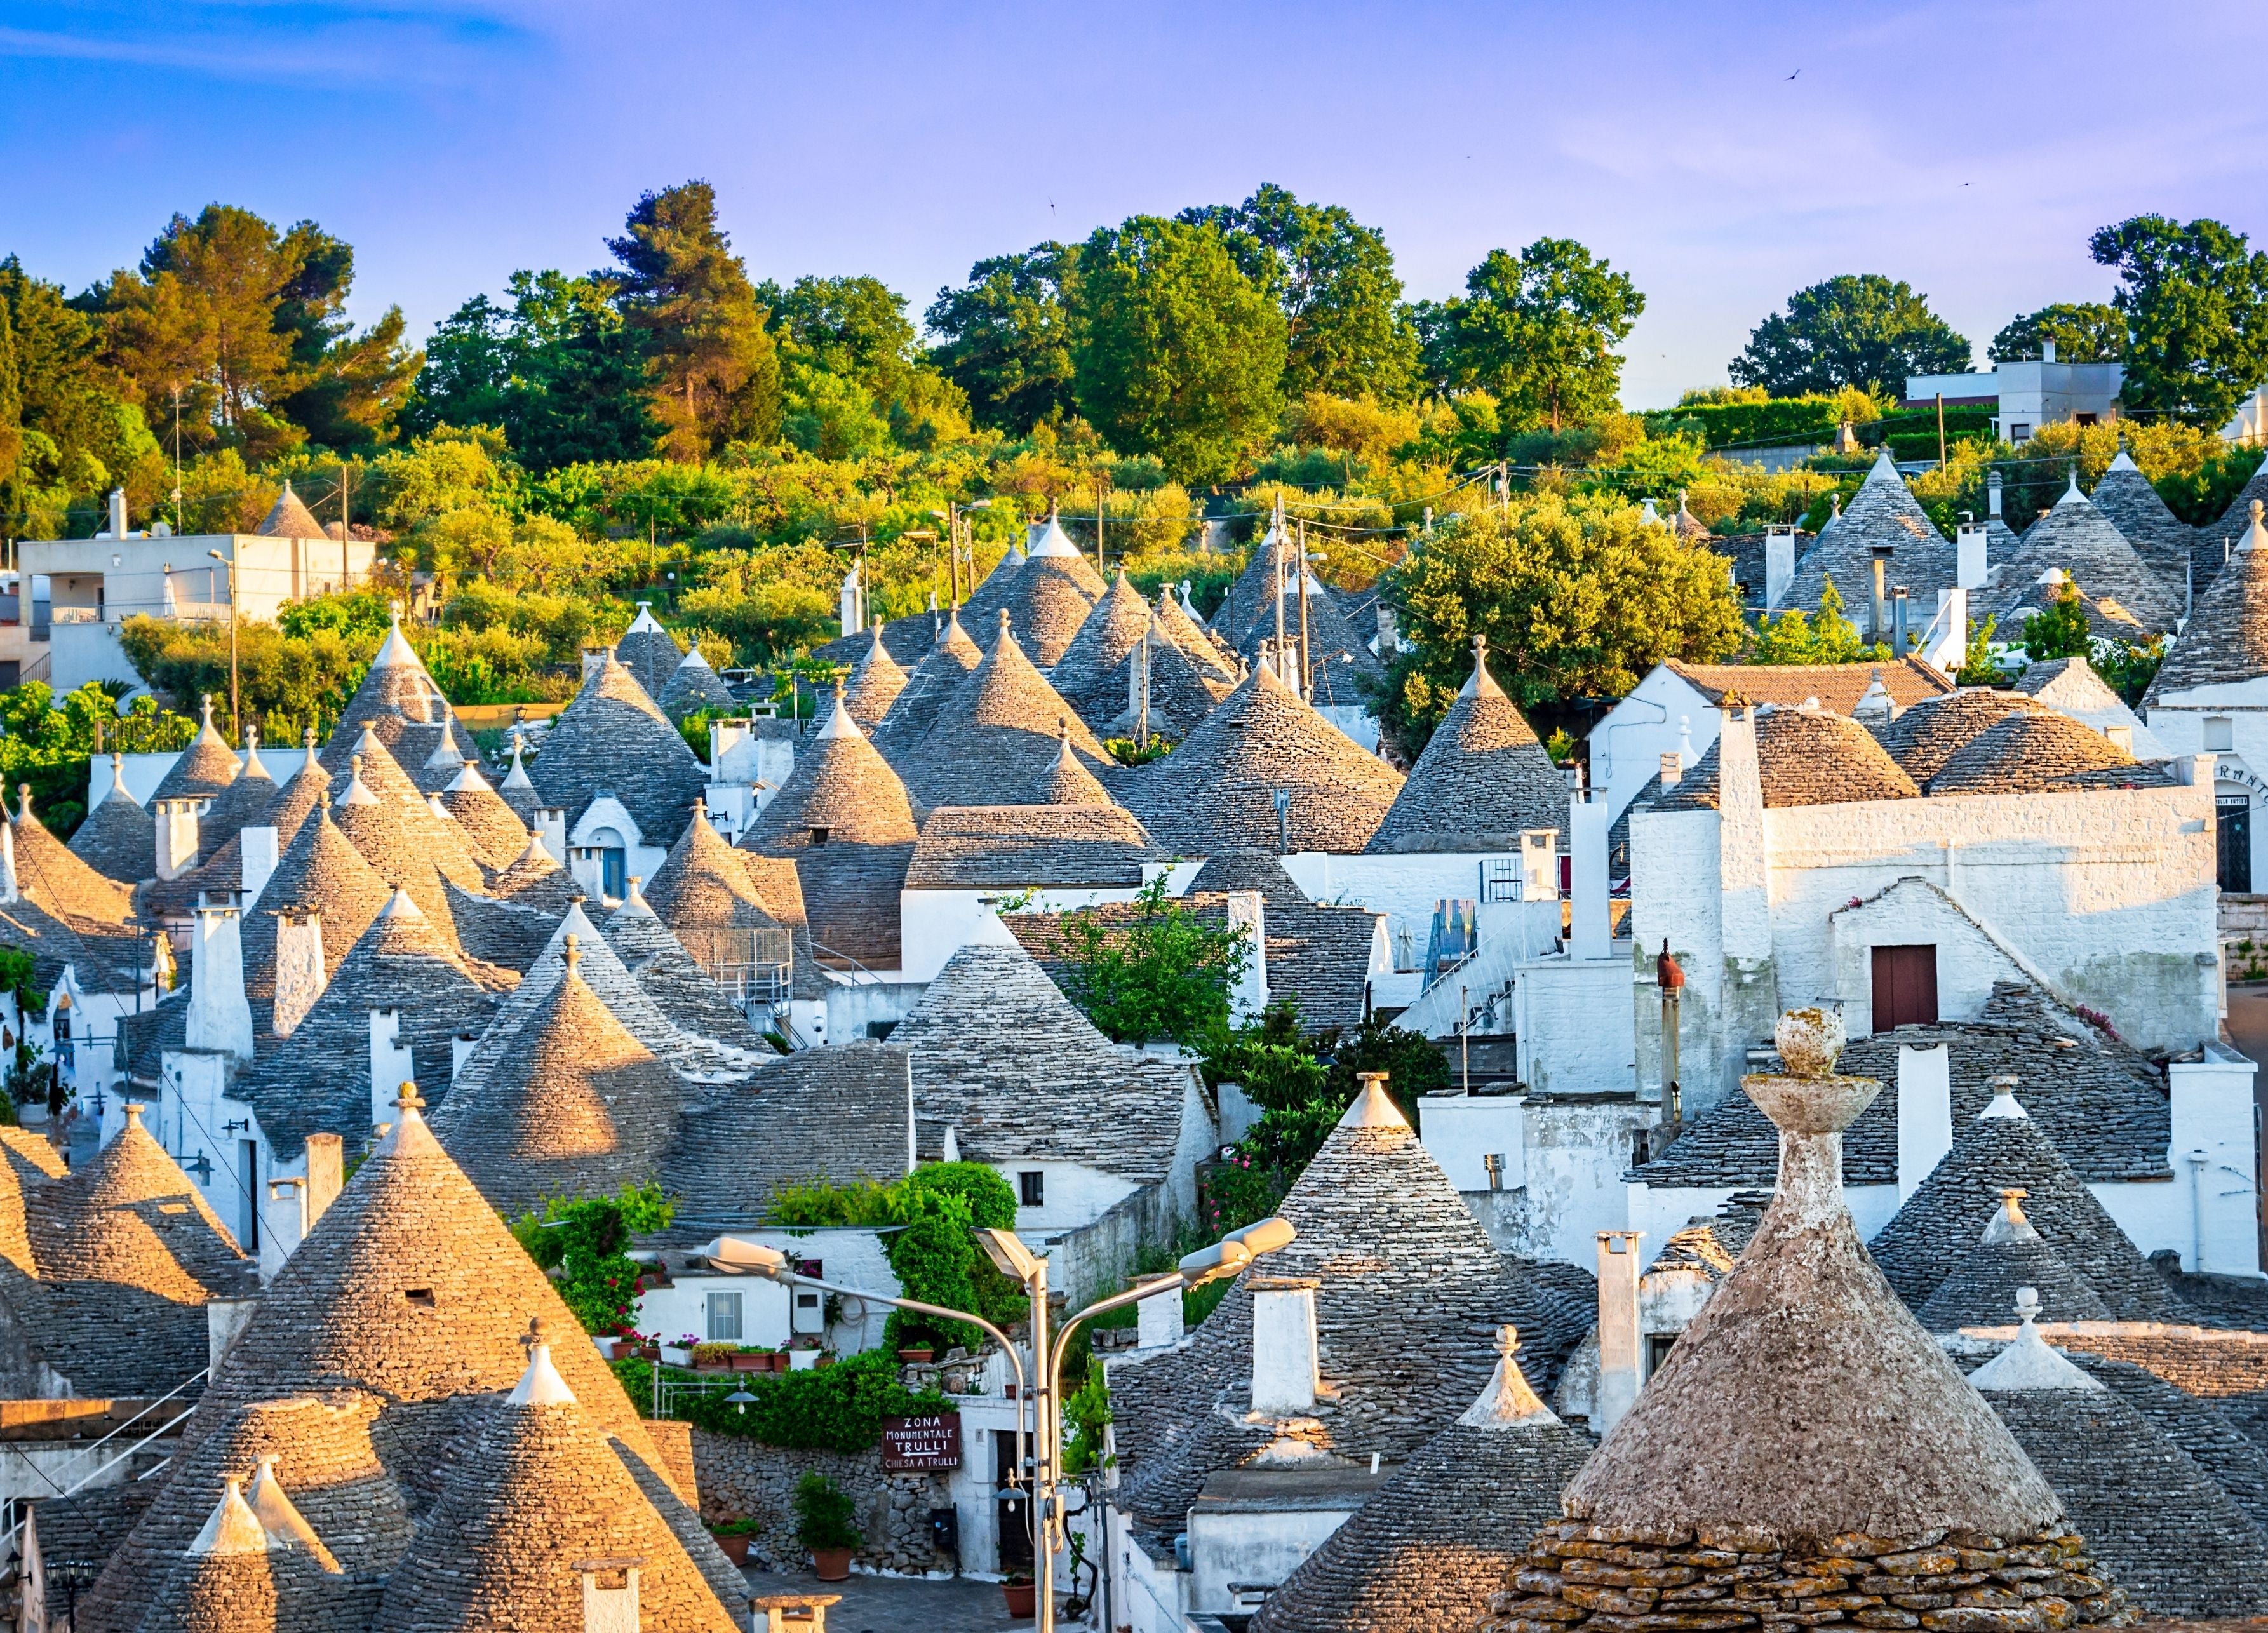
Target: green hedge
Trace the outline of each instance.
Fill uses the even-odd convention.
[[[1678,432],[1699,435],[1710,448],[1800,441],[1814,436],[1823,441],[1832,438],[1837,423],[1837,399],[1825,395],[1806,395],[1753,403],[1702,404],[1645,415],[1649,437],[1658,437]]]
[[[954,1409],[952,1401],[941,1393],[909,1391],[900,1380],[897,1361],[887,1350],[865,1351],[824,1367],[785,1373],[734,1374],[734,1384],[756,1398],[743,1409],[726,1402],[727,1390],[676,1399],[674,1416],[713,1432],[741,1436],[780,1447],[859,1453],[879,1443],[880,1420],[886,1416],[927,1414]],[[626,1392],[642,1413],[651,1410],[653,1387],[652,1363],[624,1357],[610,1364]]]

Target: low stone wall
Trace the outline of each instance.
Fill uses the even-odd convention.
[[[929,1509],[952,1506],[945,1479],[924,1474],[883,1475],[879,1447],[855,1455],[823,1450],[792,1450],[696,1428],[691,1436],[703,1520],[712,1523],[746,1516],[763,1522],[751,1538],[748,1563],[778,1570],[804,1569],[809,1555],[795,1539],[794,1488],[806,1472],[815,1471],[831,1478],[858,1504],[858,1521],[867,1539],[855,1556],[856,1563],[872,1570],[914,1574],[952,1568],[954,1561],[931,1548]]]
[[[2226,943],[2245,938],[2268,942],[2268,894],[2220,893],[2217,906],[2220,938]]]
[[[1904,1541],[1852,1534],[1829,1538],[1819,1555],[1748,1551],[1690,1533],[1650,1534],[1567,1519],[1543,1527],[1506,1591],[1495,1594],[1476,1633],[1565,1633],[1587,1626],[1595,1633],[1719,1633],[1753,1627],[1783,1631],[1845,1622],[1862,1628],[1946,1633],[2058,1633],[2075,1625],[2124,1625],[2137,1619],[2124,1593],[2095,1571],[2080,1537],[2067,1534],[2019,1540],[1942,1530]]]

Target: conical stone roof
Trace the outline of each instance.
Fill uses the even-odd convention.
[[[444,808],[462,828],[477,858],[497,870],[509,869],[525,854],[531,836],[526,825],[487,783],[475,762],[467,761],[438,797]]]
[[[247,825],[262,822],[279,790],[265,764],[258,758],[256,726],[247,725],[247,755],[237,777],[213,798],[199,821],[198,850],[200,860],[210,860]]]
[[[1813,611],[1818,607],[1826,579],[1831,576],[1848,616],[1865,632],[1873,586],[1872,548],[1881,544],[1892,548],[1885,577],[1887,586],[1906,585],[1913,607],[1934,607],[1937,589],[1952,587],[1957,581],[1956,553],[1916,501],[1885,447],[1846,510],[1825,525],[1800,564],[1779,605]]]
[[[1092,721],[1096,707],[1112,704],[1103,719],[1114,718],[1124,707],[1123,683],[1115,699],[1108,695],[1105,684],[1149,631],[1152,615],[1150,607],[1122,568],[1048,674],[1052,687]]]
[[[428,796],[385,743],[382,728],[391,717],[385,717],[372,726],[365,727],[336,769],[342,775],[352,775],[358,758],[362,782],[399,820],[406,835],[415,841],[416,852],[432,870],[467,890],[482,889],[485,877],[465,829],[431,806]]]
[[[1485,1609],[1490,1593],[1516,1568],[1537,1527],[1559,1515],[1559,1493],[1592,1451],[1590,1438],[1562,1423],[1531,1391],[1514,1358],[1517,1329],[1506,1328],[1497,1372],[1473,1407],[1417,1452],[1265,1600],[1252,1623],[1252,1633],[1427,1633],[1470,1627]]]
[[[1008,791],[1029,791],[1046,776],[1058,748],[1060,734],[1068,724],[1072,747],[1095,767],[1111,764],[1108,751],[1027,658],[1015,638],[1004,611],[993,646],[978,666],[946,700],[920,746],[901,757],[910,793],[925,806],[999,804]]]
[[[344,710],[327,747],[327,754],[347,752],[362,729],[387,710],[397,711],[409,722],[431,725],[438,718],[441,691],[403,635],[397,606],[388,634]]]
[[[551,856],[540,835],[530,833],[518,857],[491,878],[489,894],[555,916],[563,914],[580,892],[571,873]]]
[[[852,719],[843,698],[838,695],[823,726],[798,754],[790,776],[741,838],[741,846],[771,854],[792,854],[809,847],[814,828],[826,828],[828,843],[910,844],[917,832],[906,785]]]
[[[457,940],[449,903],[430,849],[414,835],[401,804],[372,791],[364,777],[367,762],[357,755],[348,783],[332,803],[330,813],[339,830],[388,885],[406,891],[445,941],[453,945]]]
[[[2182,598],[2188,587],[2192,553],[2198,541],[2196,531],[2177,519],[2124,448],[2114,459],[2090,496],[2094,506],[2116,526],[2172,594]],[[2201,590],[2205,580],[2200,576],[2196,587]]]
[[[254,910],[245,916],[241,930],[247,996],[253,1004],[256,1023],[267,1022],[276,992],[276,915],[287,908],[312,909],[320,914],[327,979],[334,975],[354,945],[392,898],[393,890],[333,820],[328,805],[320,805],[284,851]]]
[[[24,899],[51,915],[114,926],[123,925],[132,916],[132,888],[100,873],[51,834],[32,811],[28,785],[18,784],[18,806],[12,812],[0,811],[11,827],[17,887]]]
[[[1024,564],[1011,570],[1005,559],[972,597],[967,609],[972,627],[988,627],[998,613],[1006,612],[1020,646],[1041,669],[1051,667],[1065,652],[1106,588],[1100,573],[1075,547],[1052,515],[1029,547]]]
[[[2022,1188],[2010,1188],[2003,1192],[2002,1207],[1973,1247],[1917,1311],[1918,1317],[1932,1332],[1945,1333],[1970,1326],[1999,1325],[2014,1302],[2018,1289],[2029,1286],[2044,1294],[2062,1320],[2109,1320],[2111,1315],[2101,1297],[2061,1260],[2022,1212]]]
[[[890,655],[883,641],[883,623],[878,619],[874,623],[871,644],[855,663],[846,683],[844,695],[852,717],[869,731],[878,726],[909,684],[909,677]]]
[[[614,649],[615,658],[649,695],[657,701],[681,663],[682,652],[676,641],[652,614],[649,603],[640,602],[637,614]]]
[[[747,855],[728,844],[710,824],[704,808],[696,808],[685,830],[643,893],[654,912],[674,931],[777,928],[781,921],[768,907],[747,866]]]
[[[1844,1534],[1905,1539],[1963,1530],[2002,1537],[2032,1538],[2058,1526],[2061,1504],[2008,1434],[1893,1292],[1861,1244],[1841,1193],[1841,1133],[1881,1089],[1874,1080],[1831,1077],[1832,1053],[1805,1062],[1801,1012],[1781,1022],[1782,1056],[1821,1076],[1746,1077],[1742,1087],[1781,1130],[1779,1188],[1750,1245],[1680,1338],[1675,1360],[1657,1372],[1565,1494],[1569,1518],[1635,1534],[1699,1535],[1749,1553],[1819,1548]]]
[[[122,777],[122,755],[112,754],[112,785],[103,798],[83,820],[69,842],[70,850],[107,879],[129,886],[155,875],[155,828],[153,815],[128,792]]]
[[[2264,526],[2262,501],[2255,500],[2228,564],[2198,597],[2194,612],[2182,636],[2174,642],[2142,702],[2146,712],[2153,703],[2197,687],[2240,683],[2268,674],[2268,526]],[[2268,478],[2266,467],[2255,483]]]
[[[293,843],[306,820],[329,798],[332,779],[314,752],[313,728],[308,728],[304,739],[305,754],[301,764],[279,789],[257,822],[276,828],[278,857]]]
[[[151,797],[152,800],[178,798],[210,798],[235,780],[240,769],[238,760],[212,722],[213,699],[209,695],[202,700],[202,725],[196,738],[163,776]]]
[[[536,813],[545,803],[535,787],[524,761],[525,742],[522,734],[516,730],[512,739],[511,765],[497,790],[499,796],[523,822],[531,828],[534,827]]]
[[[1185,1527],[1189,1505],[1211,1472],[1246,1465],[1278,1434],[1277,1421],[1247,1417],[1252,1356],[1253,1281],[1314,1278],[1320,1381],[1314,1431],[1300,1435],[1321,1452],[1408,1459],[1468,1409],[1494,1371],[1485,1336],[1509,1322],[1528,1335],[1537,1380],[1548,1388],[1585,1322],[1555,1320],[1539,1288],[1495,1248],[1385,1092],[1374,1084],[1354,1101],[1278,1210],[1297,1228],[1296,1239],[1246,1272],[1183,1346],[1138,1364],[1114,1365],[1111,1382],[1123,1477],[1118,1504],[1141,1528],[1167,1536]]]
[[[2021,607],[2038,607],[2043,592],[2037,581],[2051,570],[2061,570],[2096,603],[2113,602],[2130,615],[2146,636],[2170,632],[2183,614],[2180,586],[2165,583],[2109,518],[2079,491],[2074,479],[2058,502],[2026,532],[2015,554],[1996,576],[1986,609],[2007,615]]]
[[[960,612],[949,612],[943,635],[909,674],[906,683],[874,731],[875,747],[895,763],[919,746],[950,696],[983,660],[984,655],[963,628]]]
[[[737,708],[739,703],[696,643],[690,645],[663,686],[657,700],[666,716],[674,721],[681,721],[685,716],[698,710],[729,710]]]
[[[1567,834],[1569,794],[1565,780],[1528,723],[1487,669],[1484,636],[1476,639],[1475,670],[1432,736],[1367,848],[1376,853],[1517,850],[1521,831],[1547,828]]]
[[[2250,525],[2256,504],[2268,504],[2268,461],[2264,461],[2214,522],[2198,528],[2195,558],[2200,563],[2200,585],[2205,582],[2206,573],[2219,574],[2225,542],[2242,540]]]
[[[603,937],[640,987],[671,1019],[681,1028],[729,1048],[755,1053],[766,1047],[747,1018],[721,987],[697,966],[688,948],[659,919],[636,886],[603,925]]]
[[[1072,750],[1068,721],[1059,726],[1057,753],[1033,791],[1029,803],[1046,805],[1108,805],[1114,804],[1108,791]]]
[[[688,811],[706,786],[706,772],[675,727],[626,669],[610,656],[590,673],[573,702],[554,720],[531,775],[545,805],[564,808],[571,834],[596,795],[609,792],[628,810],[646,845],[673,844],[685,827]]]
[[[288,479],[274,504],[255,531],[263,536],[305,540],[320,540],[328,536],[304,502],[294,491]]]
[[[1280,842],[1274,793],[1288,790],[1290,850],[1355,854],[1363,850],[1383,820],[1404,782],[1400,774],[1359,747],[1309,707],[1269,670],[1256,667],[1245,681],[1173,751],[1127,779],[1123,799],[1161,847],[1197,857],[1223,846],[1275,849]]]
[[[1174,596],[1172,585],[1162,585],[1156,610],[1160,627],[1167,636],[1206,676],[1233,685],[1240,678],[1234,649],[1197,618],[1187,606]]]
[[[572,1629],[585,1626],[584,1570],[598,1561],[618,1571],[622,1562],[637,1561],[637,1625],[656,1633],[733,1633],[745,1588],[729,1610],[625,1462],[599,1415],[585,1409],[590,1391],[571,1389],[556,1368],[549,1346],[538,1342],[520,1382],[502,1402],[490,1408],[475,1439],[450,1460],[438,1500],[387,1586],[373,1633],[452,1633],[468,1628]],[[587,1349],[578,1329],[547,1321],[544,1329],[568,1333],[565,1349]],[[621,1395],[611,1378],[600,1387]]]
[[[1278,573],[1281,574],[1285,639],[1295,644],[1295,656],[1286,661],[1287,671],[1296,666],[1296,644],[1303,634],[1298,543],[1278,517],[1215,614],[1212,629],[1248,661],[1256,661],[1263,644],[1276,636]],[[1307,572],[1305,620],[1312,701],[1322,706],[1362,704],[1367,696],[1363,681],[1373,685],[1384,680],[1384,668],[1320,577],[1311,569]]]

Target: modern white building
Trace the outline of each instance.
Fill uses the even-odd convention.
[[[2087,425],[2118,417],[2124,368],[2119,363],[2074,363],[2058,361],[2052,342],[2043,343],[2040,358],[2018,361],[2003,360],[1990,371],[1908,377],[1904,408],[1933,407],[1941,396],[1946,407],[1993,407],[1995,436],[2010,443],[2022,442],[2043,426],[2069,422]]]

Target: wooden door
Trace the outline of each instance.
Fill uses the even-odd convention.
[[[1934,1025],[1939,1019],[1937,986],[1937,950],[1934,945],[1876,946],[1872,949],[1873,1031],[1880,1033],[1907,1024]]]

